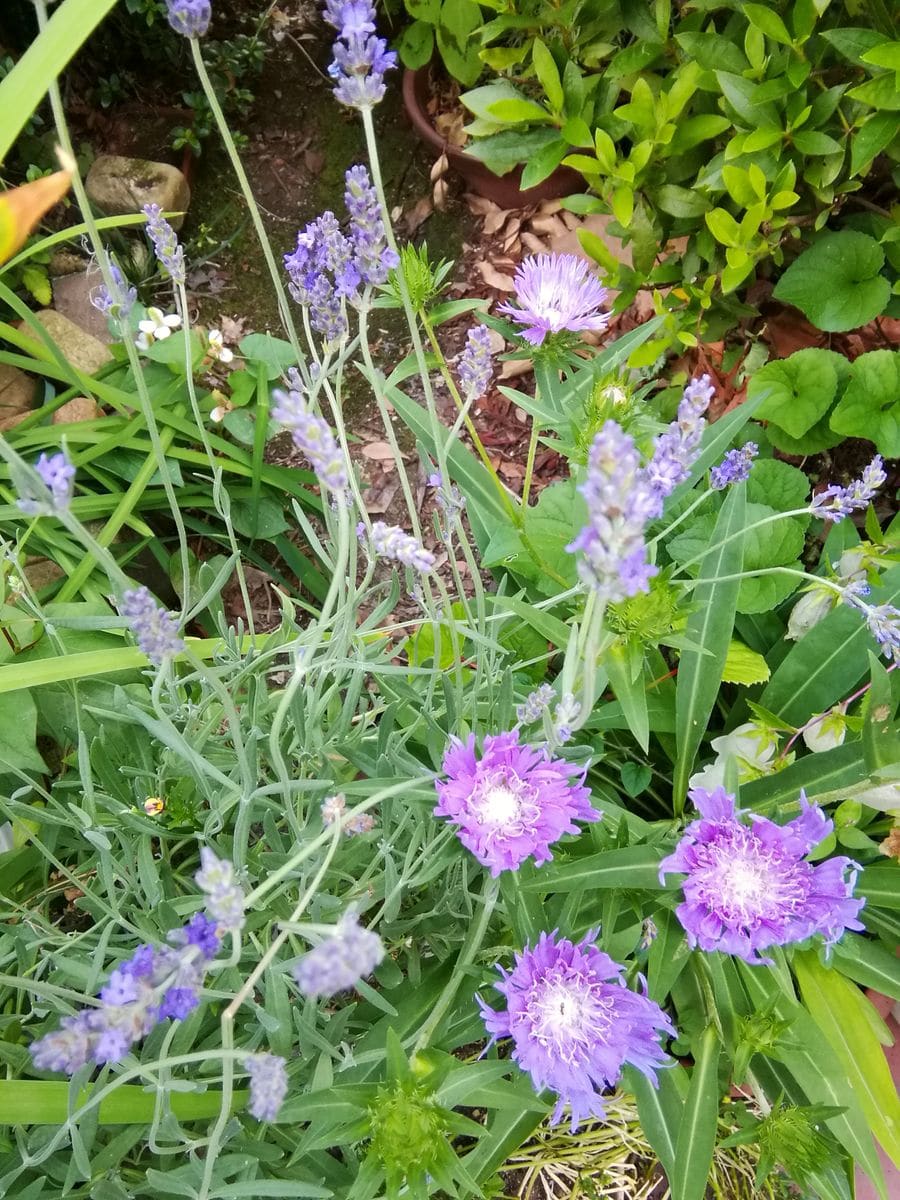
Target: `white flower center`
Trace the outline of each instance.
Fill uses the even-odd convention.
[[[478,808],[478,816],[480,824],[495,827],[508,825],[517,820],[521,810],[521,802],[519,796],[509,788],[504,786],[496,786],[486,790],[482,795]]]
[[[727,885],[730,894],[728,898],[733,905],[748,910],[760,909],[771,886],[770,873],[761,869],[761,864],[745,860],[733,860],[726,873],[724,881]]]

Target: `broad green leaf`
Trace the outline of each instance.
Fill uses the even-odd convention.
[[[679,662],[676,691],[676,732],[678,752],[673,788],[676,811],[682,810],[689,777],[717,695],[732,634],[740,581],[731,577],[740,573],[743,559],[743,538],[739,535],[745,524],[745,484],[738,484],[731,489],[718,518],[713,537],[718,548],[707,553],[702,560],[697,584],[692,593],[694,608],[688,619],[686,630],[686,645]]]
[[[603,665],[608,674],[611,687],[621,706],[631,732],[646,754],[649,747],[649,721],[647,695],[643,670],[643,649],[636,641],[618,638],[609,649],[603,659]]]
[[[554,112],[561,112],[564,104],[564,95],[558,69],[552,55],[544,42],[537,37],[532,44],[532,59],[535,70],[541,85]]]
[[[890,863],[876,863],[865,868],[859,878],[856,890],[859,895],[865,896],[869,904],[892,909],[900,908],[900,864],[892,862]]]
[[[804,472],[775,458],[757,459],[753,464],[747,484],[747,503],[764,504],[783,512],[802,508],[808,502],[810,487],[809,478]]]
[[[678,218],[695,218],[701,216],[708,211],[710,204],[709,199],[695,190],[671,184],[667,184],[660,187],[652,196],[657,206],[663,211]]]
[[[863,55],[885,40],[875,29],[862,27],[850,27],[825,30],[821,31],[821,37],[833,45],[843,56],[860,65],[864,65]]]
[[[669,153],[673,155],[681,154],[701,143],[717,136],[731,126],[727,117],[714,114],[704,114],[687,118],[679,123],[668,147]]]
[[[800,790],[804,790],[810,798],[850,791],[864,783],[869,775],[859,741],[853,741],[823,752],[805,755],[781,770],[743,784],[741,788],[741,801],[755,811],[767,813],[782,808],[796,808]]]
[[[687,56],[697,62],[704,70],[713,71],[723,69],[738,76],[748,68],[748,62],[744,55],[731,39],[712,31],[704,32],[680,32],[675,35],[675,40]]]
[[[434,52],[434,32],[433,25],[417,19],[407,26],[396,44],[402,61],[405,67],[412,70],[416,70],[426,65],[430,60]]]
[[[765,391],[769,393],[761,402],[756,414],[760,419],[772,422],[796,439],[803,436],[828,412],[836,397],[841,377],[846,378],[848,371],[846,360],[835,352],[816,348],[805,348],[782,360],[770,361],[754,374],[748,386],[748,396],[753,397]],[[760,463],[754,466],[751,478],[755,473]]]
[[[849,90],[847,94],[850,98],[879,109],[887,110],[889,112],[900,110],[900,88],[898,88],[895,75],[891,73],[883,73]]]
[[[640,845],[620,848],[566,861],[560,859],[541,866],[534,871],[534,877],[523,882],[523,891],[557,892],[602,890],[611,888],[628,890],[657,891],[664,889],[659,880],[659,863],[663,855],[658,847]]]
[[[36,747],[37,708],[33,697],[28,694],[14,695],[10,693],[0,696],[0,774],[10,768],[41,773],[48,769]]]
[[[762,31],[766,36],[783,45],[788,46],[792,44],[791,36],[780,16],[770,8],[758,3],[744,3],[742,7],[743,13],[751,23]]]
[[[0,1079],[0,1125],[62,1125],[68,1117],[71,1090],[68,1082]],[[99,1104],[99,1121],[101,1125],[149,1124],[153,1118],[156,1096],[140,1085],[122,1084]],[[179,1121],[206,1120],[218,1115],[221,1107],[221,1094],[214,1091],[199,1093],[172,1091],[168,1095],[168,1103]],[[248,1092],[238,1090],[233,1097],[233,1109],[241,1108],[246,1104]],[[90,1099],[90,1089],[85,1089],[78,1098],[78,1106]]]
[[[687,1071],[677,1063],[658,1072],[658,1088],[640,1072],[631,1067],[626,1067],[623,1076],[626,1086],[635,1096],[642,1130],[670,1179],[675,1165],[676,1141],[684,1107],[684,1098],[688,1089]]]
[[[674,1164],[669,1180],[673,1200],[704,1200],[715,1146],[720,1097],[718,1082],[718,1067],[721,1048],[715,1028],[710,1024],[701,1037],[677,1135]]]
[[[833,138],[819,131],[803,129],[793,134],[793,140],[795,145],[803,154],[812,157],[836,154],[843,155],[843,146]]]
[[[833,430],[846,436],[861,437],[874,442],[880,453],[889,458],[900,457],[900,352],[888,350],[873,350],[859,356],[852,364],[849,384],[829,418]]]
[[[736,683],[748,686],[768,681],[770,677],[770,669],[764,657],[741,642],[733,639],[729,645],[723,670],[723,682]]]
[[[784,272],[773,291],[775,298],[798,308],[820,329],[831,332],[847,331],[865,324],[883,312],[890,298],[890,283],[880,273],[884,263],[884,252],[874,238],[853,229],[823,235]]]
[[[883,42],[860,56],[865,63],[885,68],[895,72],[900,72],[900,41]]]
[[[255,364],[265,365],[269,380],[278,379],[291,366],[296,366],[296,356],[289,342],[269,334],[253,333],[242,338],[238,347],[241,355]]]
[[[690,958],[690,952],[681,923],[670,909],[660,909],[652,915],[656,932],[649,949],[647,974],[649,996],[661,1005],[665,1003],[670,991]]]
[[[873,113],[869,118],[855,133],[851,145],[851,175],[855,176],[864,174],[877,156],[885,150],[897,136],[897,118],[890,113]]]
[[[900,1098],[881,1044],[873,1026],[873,1020],[880,1021],[871,1003],[858,988],[835,970],[822,965],[815,951],[795,953],[793,964],[805,1005],[840,1061],[858,1101],[870,1124],[872,1131],[884,1150],[896,1165],[900,1166]]]
[[[549,142],[535,153],[524,166],[521,179],[521,188],[524,190],[535,186],[547,179],[560,164],[568,151],[568,144],[562,137]]]
[[[900,1001],[900,958],[882,943],[853,933],[845,933],[832,949],[832,959],[834,966],[840,969],[842,973],[867,988],[873,988],[883,995]]]
[[[524,99],[502,99],[495,102],[488,107],[489,115],[492,120],[505,123],[546,123],[552,120],[551,116],[540,104]]]

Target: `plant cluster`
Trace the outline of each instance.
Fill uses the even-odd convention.
[[[446,267],[395,241],[372,119],[394,61],[364,0],[328,0],[336,99],[362,120],[368,159],[345,173],[344,209],[313,220],[277,263],[203,58],[209,0],[168,0],[247,203],[284,323],[284,338],[248,337],[232,352],[215,332],[190,327],[184,246],[159,210],[141,215],[169,294],[145,309],[110,254],[74,163],[58,83],[49,88],[54,121],[84,226],[105,282],[95,298],[117,339],[117,359],[100,381],[75,370],[1,281],[26,330],[0,330],[58,388],[84,388],[116,414],[63,430],[42,423],[65,390],[3,439],[0,685],[0,896],[6,923],[0,934],[0,1191],[18,1196],[354,1199],[498,1195],[500,1173],[562,1121],[589,1140],[629,1102],[677,1200],[701,1200],[731,1151],[770,1197],[793,1185],[822,1200],[851,1200],[857,1166],[887,1200],[878,1146],[900,1164],[900,1105],[882,1048],[885,1029],[860,984],[899,999],[897,806],[900,753],[900,520],[883,529],[874,508],[890,481],[877,452],[855,479],[818,486],[775,457],[754,417],[768,391],[710,424],[710,378],[674,379],[675,413],[624,373],[630,354],[657,335],[664,317],[587,352],[580,334],[607,325],[606,293],[584,260],[548,254],[520,264],[514,300],[489,316],[476,301],[440,301]],[[527,475],[518,493],[500,479],[469,415],[493,377],[490,325],[535,362],[536,394],[503,389],[531,418]],[[401,524],[370,518],[352,458],[344,405],[350,375],[364,378],[397,459]],[[283,579],[275,629],[255,629],[238,513],[257,533],[279,488],[289,493],[296,579]],[[375,362],[370,320],[375,304],[403,309],[412,348],[399,362]],[[397,441],[397,418],[416,440],[436,505],[430,541]],[[570,477],[532,496],[534,457],[542,439],[569,460]],[[189,535],[202,492],[226,553],[202,562]],[[285,432],[310,469],[269,474],[266,441]],[[31,193],[0,208],[13,224],[11,263],[39,213]],[[455,364],[441,350],[440,323],[480,310]],[[35,547],[68,566],[65,580],[41,592],[29,568]],[[76,42],[87,35],[80,0],[64,0],[53,20]],[[247,624],[227,620],[220,595],[232,572],[243,592]],[[170,586],[141,581],[140,553],[163,557]],[[434,400],[439,375],[459,413],[448,429]],[[139,456],[121,496],[108,457]],[[153,493],[172,561],[141,504]]]

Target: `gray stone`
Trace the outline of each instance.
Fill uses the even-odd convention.
[[[62,249],[53,252],[48,268],[48,273],[51,278],[68,275],[84,271],[88,265],[87,260],[84,256],[70,250]]]
[[[86,179],[86,188],[89,199],[105,215],[119,215],[139,213],[146,204],[158,204],[163,211],[186,212],[190,202],[190,188],[182,172],[170,164],[112,155],[101,155],[94,160]],[[169,218],[174,229],[180,229],[184,217]]]
[[[102,410],[92,397],[76,397],[65,403],[53,413],[51,424],[66,424],[94,420],[104,415]]]
[[[103,366],[112,360],[112,355],[107,347],[103,343],[62,314],[51,309],[47,309],[35,314],[38,320],[69,362],[85,374],[92,375]]]
[[[93,263],[88,269],[75,274],[64,275],[53,280],[53,299],[54,309],[106,345],[112,340],[106,316],[95,308],[91,302],[91,292],[103,285],[102,273]]]
[[[0,431],[8,431],[24,419],[34,407],[37,396],[38,384],[36,379],[15,367],[10,365],[0,364]]]

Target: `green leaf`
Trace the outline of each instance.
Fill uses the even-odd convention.
[[[758,86],[740,75],[722,70],[715,70],[716,77],[723,94],[730,106],[749,129],[768,128],[779,126],[779,114],[775,105],[760,96]]]
[[[629,728],[642,750],[646,753],[649,747],[649,720],[646,688],[643,676],[643,650],[635,641],[616,639],[604,657],[603,664],[609,676],[610,685],[621,706]]]
[[[900,110],[900,88],[898,88],[895,74],[885,73],[849,90],[847,94],[850,98],[869,105],[875,108],[890,111]]]
[[[47,767],[36,747],[37,709],[33,697],[27,693],[16,695],[11,693],[0,697],[0,774],[7,768],[44,773]]]
[[[790,810],[796,807],[797,798],[801,789],[810,797],[825,796],[842,791],[847,792],[864,783],[870,776],[865,764],[860,742],[848,742],[831,750],[803,756],[783,769],[743,784],[741,788],[741,797],[752,810],[766,813],[780,809]]]
[[[873,319],[883,311],[890,297],[890,284],[880,273],[884,263],[884,253],[874,238],[852,229],[824,235],[794,261],[782,276],[774,290],[775,297],[800,309],[818,328],[832,332],[854,329]]]
[[[815,951],[795,953],[793,964],[805,1005],[840,1061],[859,1104],[881,1146],[896,1165],[900,1167],[900,1099],[874,1025],[880,1020],[870,1002],[856,986],[848,981],[838,972],[822,965]]]
[[[783,21],[777,13],[761,4],[753,3],[744,3],[742,7],[743,13],[752,24],[763,32],[766,36],[783,45],[790,46],[793,40]]]
[[[264,364],[267,370],[267,375],[270,380],[278,379],[291,366],[296,366],[296,356],[289,342],[269,334],[255,333],[243,337],[240,342],[238,348],[242,356],[256,364]]]
[[[415,70],[426,65],[430,61],[434,51],[434,30],[432,24],[417,19],[405,28],[397,44],[397,48],[404,66],[411,70]]]
[[[471,0],[443,0],[436,35],[437,45],[444,63],[454,78],[467,87],[475,83],[481,74],[483,67],[479,54],[477,41],[470,36],[482,25],[481,9]]]
[[[63,1125],[68,1118],[71,1090],[69,1082],[20,1080],[0,1080],[0,1125]],[[157,1097],[140,1085],[123,1084],[99,1104],[99,1122],[103,1125],[148,1124],[152,1121]],[[222,1100],[220,1092],[193,1093],[172,1091],[168,1093],[168,1103],[176,1117],[181,1121],[206,1120],[218,1115]],[[233,1097],[233,1109],[241,1108],[247,1103],[247,1091],[237,1091]],[[91,1090],[85,1089],[78,1098],[77,1105],[87,1103]]]
[[[889,458],[900,457],[900,352],[887,350],[874,350],[861,355],[852,364],[849,384],[831,415],[830,424],[833,431],[849,436],[865,438],[875,443],[880,453]]]
[[[900,72],[900,41],[883,42],[862,54],[863,62],[887,69],[896,72]]]
[[[877,990],[881,994],[900,1001],[900,960],[895,953],[880,942],[848,931],[832,948],[832,962],[843,974],[865,987]]]
[[[715,114],[705,114],[690,117],[678,123],[675,133],[668,147],[669,155],[679,155],[701,143],[715,137],[730,127],[731,123],[727,117]]]
[[[741,228],[730,213],[720,206],[705,214],[705,221],[710,231],[719,243],[728,247],[740,247],[743,243]]]
[[[681,923],[670,909],[659,909],[652,917],[657,932],[649,947],[647,975],[649,996],[659,1004],[664,1004],[672,988],[690,958],[690,952]]]
[[[897,136],[897,119],[889,113],[873,113],[853,135],[851,143],[851,176],[864,174],[877,156],[885,150]]]
[[[833,154],[843,154],[843,146],[833,138],[819,131],[803,129],[793,134],[792,139],[796,147],[804,154],[810,156],[823,156]]]
[[[709,30],[705,32],[680,32],[675,35],[675,40],[687,56],[697,62],[704,70],[711,71],[722,69],[739,76],[748,66],[747,59],[733,41],[722,35]]]
[[[770,422],[766,430],[769,440],[775,448],[790,456],[799,457],[815,454],[836,445],[842,440],[841,436],[832,430],[829,422],[830,412],[828,412],[800,438],[793,438],[777,425]]]
[[[838,369],[846,372],[846,361],[836,352],[814,348],[806,348],[796,352],[786,359],[768,362],[754,374],[748,387],[748,396],[753,397],[767,391],[757,411],[757,417],[774,423],[795,438],[802,437],[827,413],[836,397],[839,383]]]
[[[558,113],[562,111],[564,104],[564,95],[558,69],[552,55],[544,42],[536,37],[532,46],[532,60],[536,73],[553,111]]]
[[[516,123],[551,122],[553,117],[540,105],[532,101],[523,99],[504,99],[496,101],[489,107],[489,115],[492,120],[507,123]]]
[[[559,166],[568,151],[568,143],[562,138],[558,138],[539,149],[527,162],[522,173],[521,186],[523,190],[536,186],[550,176],[555,169]]]
[[[766,504],[779,511],[788,511],[802,508],[809,498],[810,484],[809,478],[804,472],[777,459],[758,459],[753,465],[747,484],[747,502]]]
[[[607,851],[566,861],[558,859],[543,865],[535,872],[533,877],[522,882],[523,891],[553,892],[588,891],[610,889],[659,891],[664,889],[659,879],[659,866],[662,856],[659,848],[646,845],[638,845]]]
[[[825,40],[834,46],[844,57],[857,64],[864,65],[863,55],[882,42],[885,39],[872,28],[858,27],[823,30],[820,35]]]
[[[651,194],[651,198],[661,210],[675,217],[689,219],[701,216],[708,211],[710,202],[703,194],[697,191],[672,184],[664,184],[656,192]]]
[[[623,1076],[626,1086],[635,1096],[642,1130],[663,1167],[668,1178],[672,1175],[675,1163],[676,1141],[684,1106],[684,1097],[688,1089],[687,1072],[678,1063],[660,1071],[657,1087],[642,1073],[631,1067],[626,1067]]]
[[[676,811],[682,810],[689,777],[717,695],[733,630],[740,581],[732,578],[719,582],[720,577],[737,575],[741,570],[743,558],[743,538],[739,535],[745,523],[745,484],[737,484],[731,490],[720,512],[712,539],[718,547],[706,553],[700,565],[699,582],[691,594],[695,607],[688,618],[685,635],[687,643],[681,655],[676,684],[676,734],[678,751],[673,788]]]
[[[673,1168],[669,1180],[673,1200],[704,1200],[715,1146],[719,1107],[718,1067],[720,1054],[720,1045],[715,1028],[709,1024],[701,1037],[678,1131]]]
[[[863,742],[867,766],[873,773],[881,768],[900,763],[900,728],[894,720],[895,705],[890,675],[880,660],[870,650],[869,659],[871,686],[867,697],[863,733]]]
[[[768,681],[770,677],[770,669],[764,657],[737,640],[732,640],[729,645],[722,676],[723,682],[742,684],[748,686]]]

